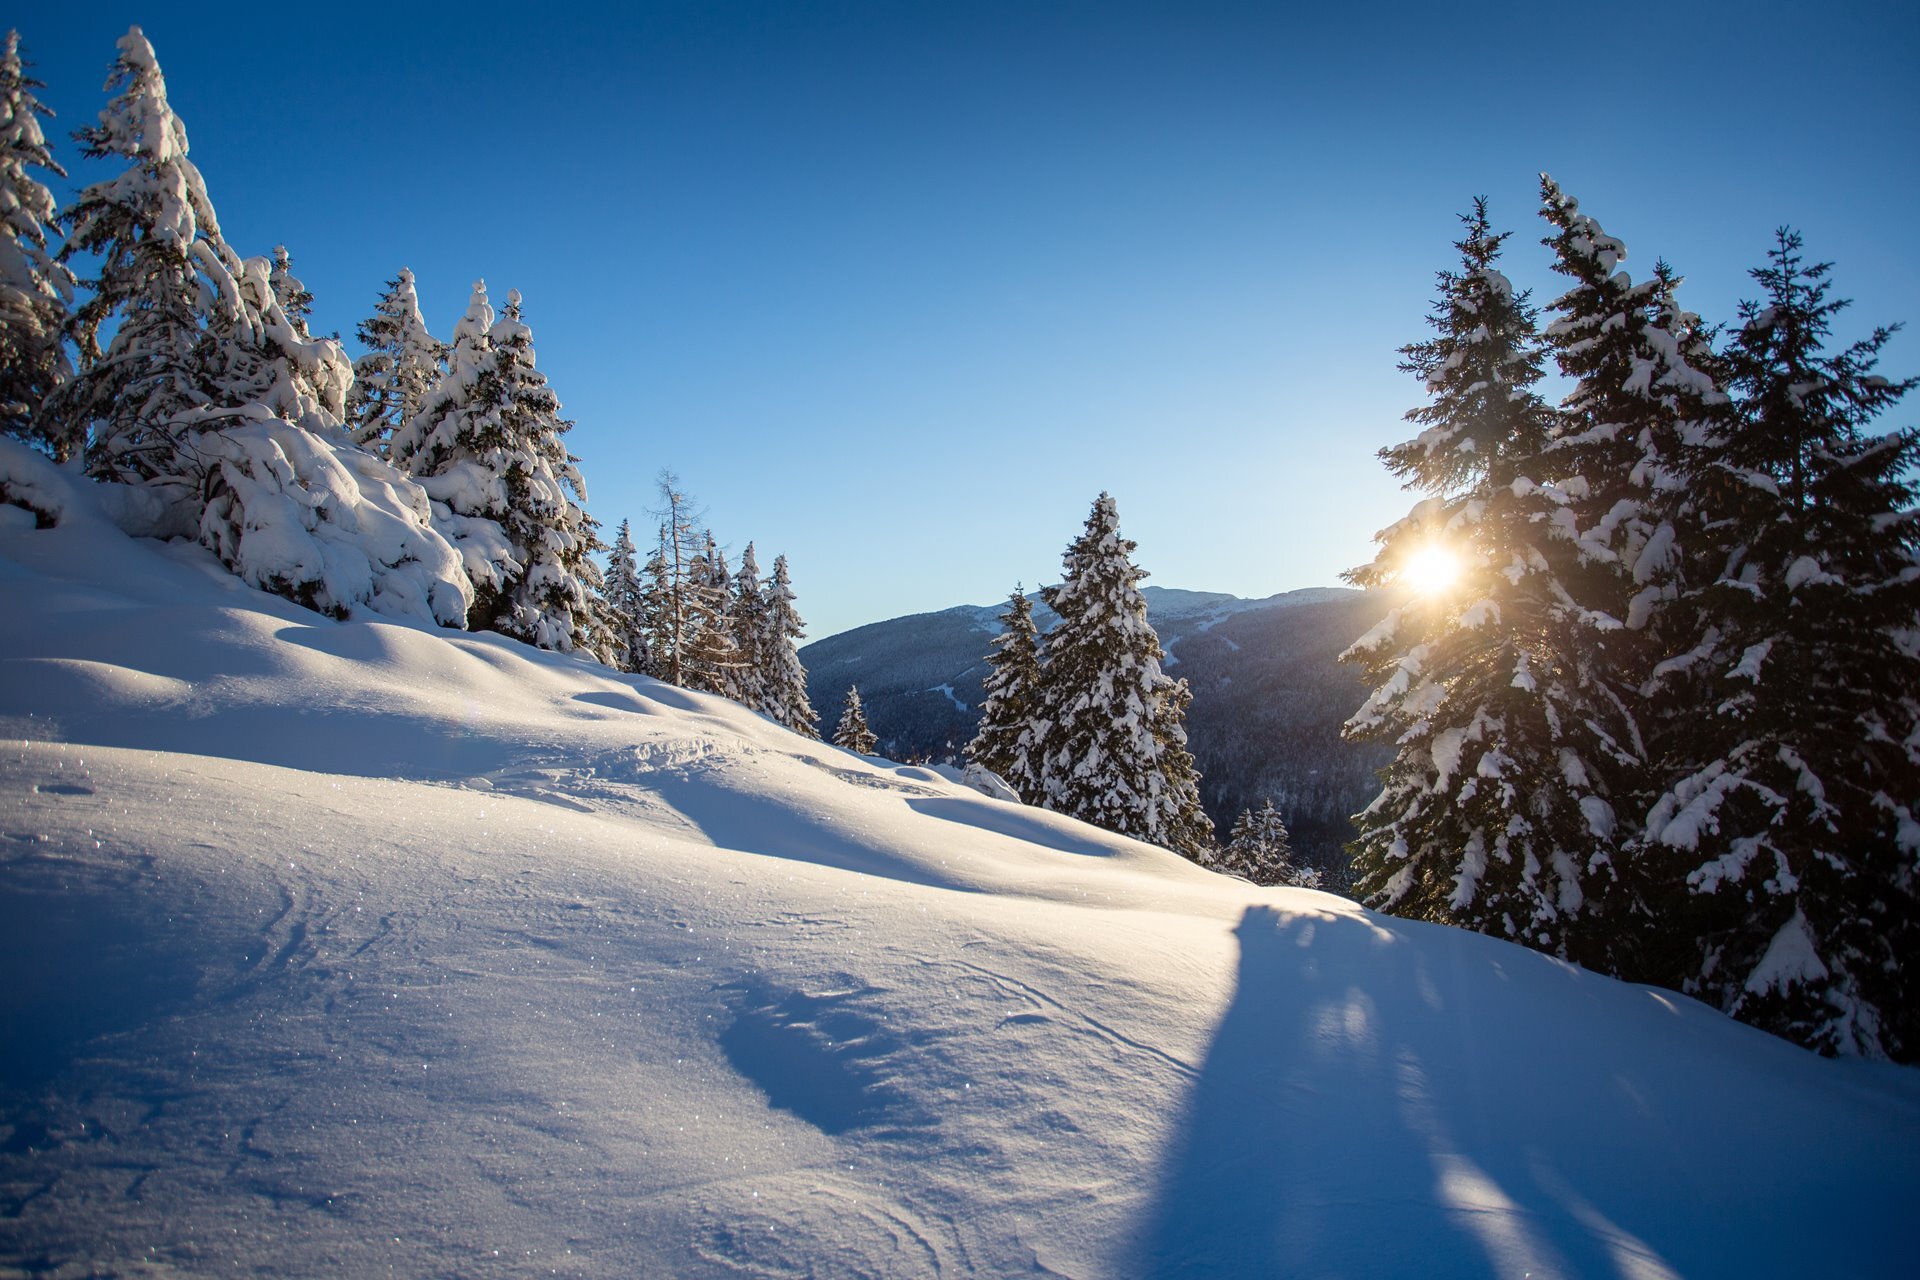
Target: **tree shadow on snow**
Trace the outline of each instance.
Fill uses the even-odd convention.
[[[1240,920],[1238,984],[1163,1166],[1156,1202],[1131,1250],[1135,1272],[1149,1276],[1578,1276],[1630,1280],[1700,1274],[1815,1274],[1838,1262],[1849,1273],[1897,1275],[1898,1200],[1914,1191],[1914,1158],[1876,1149],[1871,1103],[1857,1132],[1833,1133],[1832,1086],[1794,1090],[1792,1076],[1833,1066],[1676,997],[1614,982],[1533,953],[1453,929],[1370,916],[1290,914],[1255,905]],[[1760,1065],[1757,1072],[1701,1070],[1716,1062]],[[1796,1115],[1793,1097],[1827,1095]]]

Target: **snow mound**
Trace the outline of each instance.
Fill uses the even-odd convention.
[[[8,470],[0,532],[0,723],[0,1272],[694,1276],[1907,1275],[1912,1263],[1905,1215],[1920,1187],[1920,1089],[1911,1070],[1815,1057],[1682,998],[1618,983],[1478,935],[1376,916],[1330,894],[1250,887],[1153,848],[991,796],[931,769],[904,768],[804,740],[735,705],[487,635],[436,630],[420,615],[340,622],[246,587],[196,543],[129,539],[53,468]]]

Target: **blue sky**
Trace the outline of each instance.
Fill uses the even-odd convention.
[[[316,326],[348,337],[400,265],[415,270],[430,327],[449,335],[475,277],[523,292],[543,367],[567,407],[597,519],[647,526],[655,473],[675,469],[726,544],[788,555],[812,635],[1051,582],[1096,493],[1111,490],[1154,583],[1252,596],[1333,582],[1411,502],[1374,459],[1420,396],[1394,351],[1421,336],[1435,270],[1451,265],[1457,214],[1482,193],[1510,241],[1509,274],[1552,298],[1537,212],[1537,172],[1547,169],[1627,246],[1636,275],[1663,256],[1688,278],[1684,301],[1710,318],[1728,318],[1779,224],[1799,226],[1815,259],[1831,259],[1856,325],[1920,318],[1920,257],[1913,245],[1920,147],[1920,10],[1908,5],[1629,4],[1612,7],[1350,5],[1308,13],[1282,4],[710,3],[622,6],[62,5],[16,17],[62,136],[97,113],[115,38],[136,21],[154,43],[228,239],[245,255],[285,242],[316,301]],[[1920,339],[1903,332],[1887,350],[1889,373],[1920,371]],[[95,176],[70,144],[58,151],[77,179]]]

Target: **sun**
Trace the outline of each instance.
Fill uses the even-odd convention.
[[[1459,578],[1463,567],[1460,558],[1450,548],[1438,543],[1428,543],[1417,550],[1403,563],[1400,573],[1401,580],[1416,592],[1425,595],[1439,595],[1450,589]]]

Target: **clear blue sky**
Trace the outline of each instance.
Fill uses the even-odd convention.
[[[1430,6],[1165,3],[706,3],[632,6],[36,5],[16,21],[63,135],[95,114],[116,36],[138,21],[154,44],[229,241],[245,255],[285,242],[316,301],[316,327],[347,336],[400,265],[415,269],[429,325],[447,337],[475,277],[523,292],[540,359],[572,418],[596,518],[645,527],[657,471],[676,469],[726,544],[788,554],[812,635],[1051,582],[1096,493],[1110,489],[1154,583],[1252,596],[1334,582],[1410,502],[1375,460],[1420,392],[1395,366],[1395,348],[1421,336],[1435,270],[1451,265],[1456,215],[1482,193],[1511,240],[1509,274],[1549,299],[1535,176],[1548,169],[1627,245],[1636,275],[1664,256],[1688,278],[1684,301],[1710,318],[1728,318],[1779,223],[1801,227],[1811,256],[1832,259],[1858,324],[1920,319],[1916,155],[1920,155],[1920,5],[1727,3]],[[1920,371],[1920,340],[1905,332],[1888,349],[1888,372]]]

